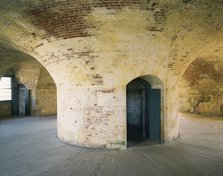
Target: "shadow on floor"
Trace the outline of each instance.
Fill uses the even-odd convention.
[[[140,147],[151,146],[160,144],[161,143],[153,142],[155,141],[145,140],[137,140],[139,141],[133,140],[128,140],[127,147],[130,148],[134,148],[138,147],[136,148]]]

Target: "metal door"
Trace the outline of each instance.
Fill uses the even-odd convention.
[[[161,140],[161,134],[160,130],[161,130],[160,126],[161,124],[160,120],[161,110],[161,94],[160,89],[150,89],[149,92],[149,135],[150,140],[157,142],[160,142]]]

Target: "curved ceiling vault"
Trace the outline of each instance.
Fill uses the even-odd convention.
[[[100,19],[92,19],[92,14],[96,9],[105,8],[109,10],[114,15],[117,11],[136,6],[141,10],[148,10],[153,19],[152,24],[145,26],[141,26],[142,31],[150,33],[159,37],[161,42],[166,42],[169,49],[167,59],[162,65],[168,69],[172,70],[175,75],[181,75],[186,69],[192,61],[201,55],[213,55],[223,48],[222,44],[223,24],[222,18],[223,2],[219,0],[192,0],[188,1],[180,0],[167,1],[163,0],[156,1],[139,0],[135,1],[113,0],[112,3],[99,0],[68,1],[66,0],[46,0],[42,1],[38,0],[1,0],[0,13],[1,18],[0,21],[0,56],[1,62],[0,69],[5,71],[10,69],[12,65],[16,65],[17,60],[31,59],[23,51],[35,56],[35,49],[43,45],[44,40],[50,41],[79,37],[98,36],[101,31],[100,27],[107,23]],[[158,11],[154,11],[155,8],[161,9]],[[22,51],[19,51],[14,48],[18,48]],[[130,28],[124,30],[131,30],[131,25]],[[4,43],[8,43],[6,46]]]
[[[4,43],[0,43],[0,77],[6,75],[13,75],[20,67],[24,65],[24,64],[29,65],[30,69],[38,67],[40,67],[40,65],[38,61],[33,58],[33,57],[22,51],[14,47]]]

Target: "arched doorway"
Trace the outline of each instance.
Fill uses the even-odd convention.
[[[22,116],[26,116],[30,115],[30,90],[26,88],[26,86],[22,84],[20,85],[19,86],[19,115]]]
[[[128,83],[126,88],[127,90],[127,138],[128,142],[131,141],[136,141],[140,142],[142,141],[149,140],[157,143],[161,143],[161,89],[152,87],[148,80],[152,80],[147,77],[140,77],[142,78],[137,78]]]

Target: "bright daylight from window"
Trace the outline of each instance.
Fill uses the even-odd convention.
[[[2,77],[0,80],[0,101],[7,101],[12,99],[11,90],[11,78],[9,77]]]

